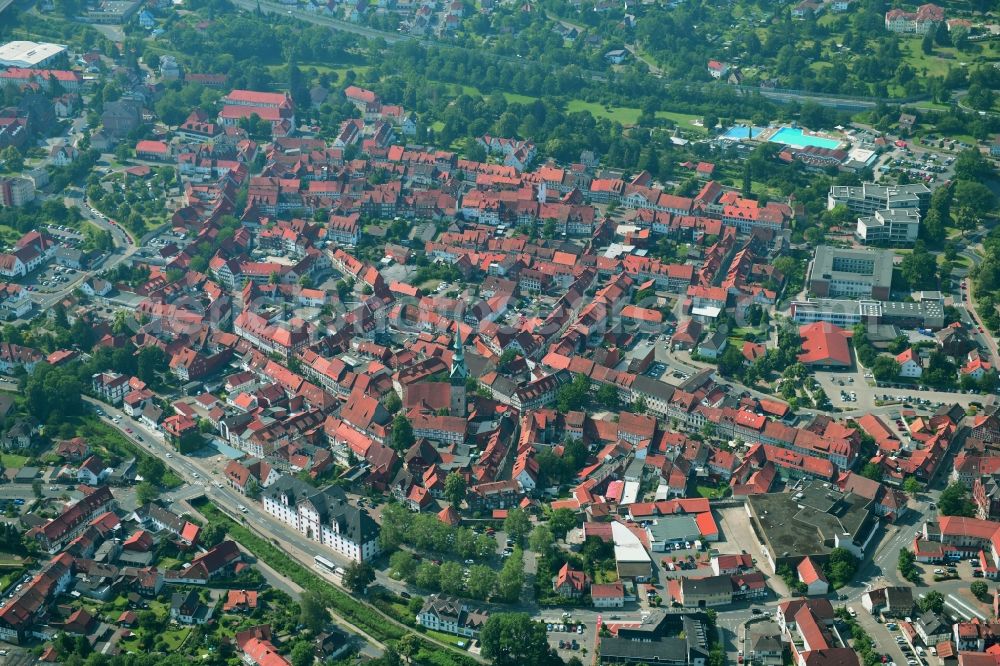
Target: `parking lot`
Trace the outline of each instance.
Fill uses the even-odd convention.
[[[563,660],[567,660],[574,655],[585,661],[584,654],[592,652],[596,638],[596,632],[594,623],[581,622],[574,620],[571,612],[559,613],[552,610],[551,617],[547,614],[543,614],[543,618],[546,622],[547,635],[550,646],[557,651]]]

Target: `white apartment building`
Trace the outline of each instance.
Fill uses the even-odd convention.
[[[294,528],[307,537],[354,561],[369,561],[380,553],[378,526],[366,512],[348,504],[346,497],[339,488],[333,487],[317,490],[291,476],[282,476],[262,493],[264,508],[268,513]]]

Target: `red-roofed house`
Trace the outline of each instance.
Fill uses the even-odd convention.
[[[809,557],[805,557],[797,567],[797,572],[798,580],[806,585],[808,595],[823,595],[827,593],[829,588],[828,582],[821,568]]]
[[[277,648],[268,640],[255,637],[251,637],[240,645],[243,655],[242,660],[249,666],[291,666],[289,661],[277,652]]]
[[[899,376],[909,378],[919,378],[922,374],[922,364],[920,356],[911,347],[903,352],[896,356],[896,362],[900,365]]]
[[[229,590],[227,594],[227,599],[223,607],[223,611],[228,613],[245,612],[252,612],[258,607],[258,592],[250,590]]]
[[[135,147],[135,154],[138,159],[164,161],[170,159],[171,155],[170,146],[162,141],[146,140],[140,140]]]
[[[561,597],[577,599],[581,598],[585,593],[590,580],[584,572],[570,569],[568,561],[559,571],[553,580],[553,591]]]
[[[591,595],[592,603],[595,608],[622,608],[624,605],[624,587],[621,581],[608,584],[595,584],[591,586]]]

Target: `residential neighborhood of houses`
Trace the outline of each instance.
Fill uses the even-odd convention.
[[[572,160],[555,160],[551,142],[479,129],[462,144],[437,145],[416,104],[368,89],[347,76],[323,95],[353,115],[324,129],[299,93],[184,69],[167,53],[137,76],[120,72],[98,108],[93,97],[108,55],[72,54],[65,45],[19,41],[0,46],[0,85],[18,103],[0,111],[0,151],[45,145],[23,169],[4,169],[0,197],[5,212],[42,222],[6,227],[0,249],[0,506],[5,510],[0,549],[0,664],[155,654],[256,666],[400,660],[442,666],[511,661],[492,648],[502,624],[526,615],[547,660],[703,666],[721,664],[982,666],[1000,655],[1000,355],[970,286],[982,253],[963,245],[933,288],[920,285],[927,227],[938,216],[943,175],[889,182],[880,170],[904,149],[883,133],[860,125],[821,131],[776,122],[765,127],[727,122],[691,161],[675,161],[684,183],[654,176],[656,168],[613,169],[588,149]],[[745,187],[735,186],[729,153],[791,165],[806,178],[836,174],[818,211],[789,195],[765,196],[747,166]],[[377,2],[403,23],[397,32],[421,37],[454,33],[469,5]],[[104,3],[78,11],[86,23],[113,24],[131,18],[144,31],[158,31],[157,3]],[[946,20],[943,7],[885,12],[885,30],[923,36]],[[168,126],[156,103],[183,80],[210,89]],[[356,25],[367,3],[311,3],[303,11]],[[794,19],[849,11],[851,2],[806,2],[787,8]],[[739,86],[741,67],[712,58],[707,75]],[[629,47],[608,51],[602,59],[623,67],[639,56]],[[90,158],[90,173],[51,184]]]

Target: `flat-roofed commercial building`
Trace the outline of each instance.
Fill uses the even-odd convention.
[[[48,64],[66,52],[67,47],[64,45],[48,43],[38,43],[30,41],[12,41],[0,46],[0,66],[4,67],[27,68],[37,68]]]
[[[807,283],[809,288],[816,296],[833,298],[838,297],[865,298],[887,300],[890,294],[893,268],[893,256],[891,252],[879,250],[859,250],[818,246],[809,267]]]
[[[856,238],[863,243],[869,245],[909,246],[914,244],[918,237],[921,215],[917,209],[894,208],[876,211],[872,216],[859,217],[855,233]]]
[[[860,186],[831,186],[828,196],[828,209],[832,209],[838,205],[843,205],[853,212],[863,215],[873,215],[877,210],[908,208],[917,209],[922,216],[926,214],[930,200],[931,190],[922,183],[888,186],[877,185],[873,183],[865,183]]]
[[[879,301],[867,299],[854,300],[818,298],[792,302],[791,307],[792,320],[799,324],[809,324],[817,322],[825,322],[844,328],[850,328],[860,322],[871,326],[880,325],[892,325],[904,328],[924,328],[932,330],[942,329],[945,323],[944,307],[941,299],[928,298],[917,301]]]

